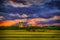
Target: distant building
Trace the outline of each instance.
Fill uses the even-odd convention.
[[[19,27],[27,27],[27,22],[19,22]]]

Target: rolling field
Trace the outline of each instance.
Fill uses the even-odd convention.
[[[60,40],[60,30],[47,30],[43,32],[42,31],[40,32],[30,32],[23,30],[0,30],[0,40]]]

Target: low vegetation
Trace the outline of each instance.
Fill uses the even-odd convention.
[[[22,27],[14,26],[8,27],[9,26],[5,27],[0,27],[0,30],[21,30],[32,31],[40,31],[51,30],[60,30],[60,27],[58,26],[44,26],[44,27],[32,26]]]

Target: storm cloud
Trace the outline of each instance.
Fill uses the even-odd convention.
[[[32,19],[32,18],[43,18],[43,19],[49,19],[51,18],[55,20],[51,20],[47,22],[45,20],[44,22],[40,22],[42,24],[42,23],[45,23],[46,24],[47,23],[47,24],[51,24],[51,23],[60,23],[60,20],[59,19],[60,19],[60,17],[55,17],[55,16],[60,16],[60,5],[59,4],[60,4],[60,0],[2,0],[0,2],[1,5],[0,5],[0,8],[1,10],[0,10],[0,18],[1,20],[0,21],[4,20],[3,21],[6,21],[6,20],[16,20],[16,19],[22,19],[22,18],[25,18],[29,20],[29,19]],[[56,19],[52,18],[55,17]],[[2,19],[2,18],[4,18]],[[41,19],[41,20],[43,20]],[[56,20],[57,19],[57,20]]]

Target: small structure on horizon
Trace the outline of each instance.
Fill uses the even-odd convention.
[[[27,27],[26,23],[27,25],[27,22],[19,22],[19,25],[18,26],[22,28],[23,27]]]

